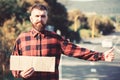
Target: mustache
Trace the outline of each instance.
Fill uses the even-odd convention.
[[[38,24],[40,23],[41,25],[45,25],[42,21],[39,21],[35,23]]]
[[[39,22],[36,22],[36,24],[40,24],[39,23],[44,26],[47,24],[45,24],[41,21],[37,21]]]
[[[43,24],[43,22],[39,21],[37,22],[36,23],[36,24],[40,23]]]

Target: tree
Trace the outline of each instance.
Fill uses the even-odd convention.
[[[49,10],[49,15],[48,13],[49,16],[48,25],[50,25],[54,26],[55,30],[55,32],[58,28],[61,32],[61,35],[63,35],[67,37],[68,33],[67,34],[68,30],[68,22],[67,18],[68,16],[67,15],[67,11],[65,7],[64,8],[64,4],[63,6],[62,4],[57,2],[57,0],[43,0],[48,4]]]
[[[14,16],[16,16],[16,20],[20,22],[22,22],[23,18],[25,20],[28,20],[28,17],[29,13],[28,15],[27,10],[30,5],[30,4],[26,2],[23,0],[0,0],[0,26],[3,26],[4,22],[9,19],[13,17]]]

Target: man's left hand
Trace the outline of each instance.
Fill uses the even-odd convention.
[[[104,55],[105,61],[109,61],[109,62],[113,61],[114,57],[114,52],[113,54],[114,48],[113,48],[109,50],[104,52]]]

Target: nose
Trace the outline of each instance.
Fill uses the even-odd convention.
[[[37,19],[40,21],[42,20],[41,16]]]

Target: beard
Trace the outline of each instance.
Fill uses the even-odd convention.
[[[36,22],[38,23],[32,24],[35,29],[40,32],[41,30],[42,32],[45,28],[45,24],[41,22]]]

